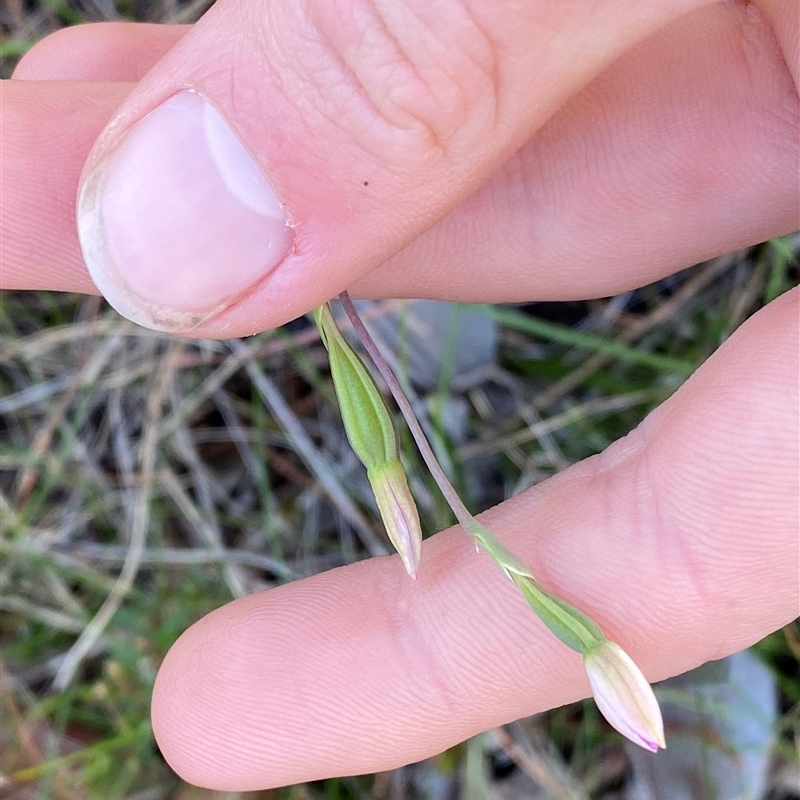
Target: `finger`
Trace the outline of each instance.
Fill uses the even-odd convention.
[[[3,238],[3,264],[0,276],[2,288],[44,289],[96,293],[78,245],[74,210],[78,179],[92,144],[132,87],[121,82],[138,80],[190,27],[123,23],[99,23],[64,28],[41,41],[22,58],[15,70],[13,79],[29,81],[22,86],[12,81],[3,83],[3,112],[0,119],[0,163],[5,201],[0,208],[0,228]],[[106,85],[77,84],[64,81],[105,81]]]
[[[102,22],[68,27],[55,32],[39,42],[23,56],[14,70],[13,78],[19,80],[48,81],[56,80],[130,82],[138,81],[152,66],[182,38],[191,26],[136,23]]]
[[[469,300],[516,300],[585,297],[630,289],[719,252],[766,239],[796,225],[798,197],[797,184],[796,97],[768,28],[748,8],[718,5],[679,20],[621,59],[563,108],[486,186],[462,203],[440,223],[357,285],[355,292],[368,296],[429,296]],[[73,225],[72,198],[82,163],[95,137],[128,89],[88,90],[86,98],[60,84],[8,86],[3,100],[8,112],[2,140],[5,188],[19,199],[4,204],[6,252],[19,255],[17,260],[5,258],[3,281],[8,287],[88,290],[93,286],[85,272]],[[40,151],[29,144],[46,134],[49,147]],[[703,75],[705,79],[686,92],[687,76]]]
[[[572,95],[623,52],[702,0],[640,4],[618,0],[602,3],[507,5],[409,0],[399,4],[221,1],[151,70],[95,144],[82,180],[78,215],[79,233],[88,267],[97,286],[121,312],[142,324],[170,331],[236,335],[268,327],[311,308],[352,283],[408,243],[472,192]]]
[[[338,775],[386,770],[432,755],[479,731],[589,695],[579,656],[560,645],[536,619],[509,581],[457,531],[451,530],[426,541],[417,582],[408,581],[397,557],[373,559],[239,600],[214,612],[185,632],[165,659],[154,688],[152,720],[159,745],[170,764],[189,782],[224,790],[248,790]],[[795,289],[749,320],[678,392],[623,441],[483,515],[486,525],[529,563],[544,585],[591,613],[609,635],[633,655],[651,680],[659,680],[746,647],[799,615],[798,548],[799,292]]]
[[[564,108],[482,188],[430,230],[360,282],[353,293],[391,297],[426,296],[481,302],[584,299],[626,291],[713,256],[795,230],[800,222],[800,150],[797,91],[771,25],[754,7],[736,4],[715,4],[679,19],[618,60]],[[782,38],[799,37],[797,24],[780,29]]]
[[[792,76],[795,87],[800,89],[800,29],[797,24],[797,10],[791,0],[757,0],[756,4],[775,33],[778,49],[782,56],[788,70]]]
[[[0,205],[0,230],[2,237],[2,268],[0,272],[0,286],[5,289],[41,289],[98,293],[85,267],[77,240],[75,214],[75,195],[80,173],[93,141],[133,86],[129,84],[60,82],[34,82],[10,80],[3,82],[0,121],[0,179],[3,189],[3,201]]]
[[[3,238],[3,267],[0,274],[2,288],[35,288],[92,293],[97,291],[87,272],[77,240],[74,206],[79,176],[91,145],[132,87],[121,82],[138,80],[190,27],[123,23],[99,23],[64,28],[41,41],[25,54],[14,71],[14,80],[37,81],[20,86],[13,82],[4,82],[0,142],[0,167],[6,201],[0,209],[0,228]],[[106,81],[106,86],[68,83],[62,81]],[[45,84],[41,81],[61,81],[57,84]]]

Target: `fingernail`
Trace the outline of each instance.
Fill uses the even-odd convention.
[[[291,248],[293,235],[280,202],[258,165],[220,113],[197,92],[183,91],[166,100],[133,127],[111,153],[98,162],[84,180],[78,200],[77,221],[83,255],[94,282],[112,306],[124,316],[146,327],[171,332],[188,331],[229,306],[281,263]]]

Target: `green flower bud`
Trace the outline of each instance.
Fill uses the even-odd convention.
[[[313,314],[324,345],[328,351],[331,373],[343,422],[348,439],[356,454],[368,470],[398,459],[398,446],[392,418],[370,374],[361,360],[338,329],[329,305],[325,304],[314,310]]]
[[[365,466],[384,525],[409,574],[415,578],[420,555],[422,536],[418,513],[399,456],[399,448],[392,418],[370,374],[361,360],[338,329],[329,305],[325,304],[313,312],[315,322],[328,352],[332,377],[346,434],[354,451]]]
[[[511,576],[532,609],[553,634],[569,647],[582,654],[605,640],[600,628],[589,616],[561,598],[542,589],[530,575],[526,576],[512,574]]]
[[[526,565],[476,520],[471,520],[467,530],[477,543],[518,587],[534,612],[556,637],[573,650],[583,654],[605,640],[600,628],[590,617],[564,600],[541,588]]]

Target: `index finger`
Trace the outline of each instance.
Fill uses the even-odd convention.
[[[154,690],[152,714],[157,740],[169,763],[188,781],[213,788],[242,791],[334,776],[385,770],[432,755],[484,729],[589,695],[579,656],[560,645],[534,617],[511,583],[455,529],[426,540],[417,582],[408,581],[397,556],[372,559],[236,601],[201,620],[179,639],[162,665]],[[482,515],[486,525],[526,561],[543,584],[590,613],[637,661],[651,680],[662,679],[746,647],[800,613],[798,476],[800,336],[797,327],[800,293],[797,289],[764,309],[737,331],[689,381],[634,432],[605,451]]]

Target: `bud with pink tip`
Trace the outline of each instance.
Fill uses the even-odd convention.
[[[595,701],[602,714],[614,728],[633,742],[653,752],[666,747],[662,718],[658,703],[651,687],[637,666],[624,650],[612,642],[604,641],[586,651],[584,658],[584,664]]]

